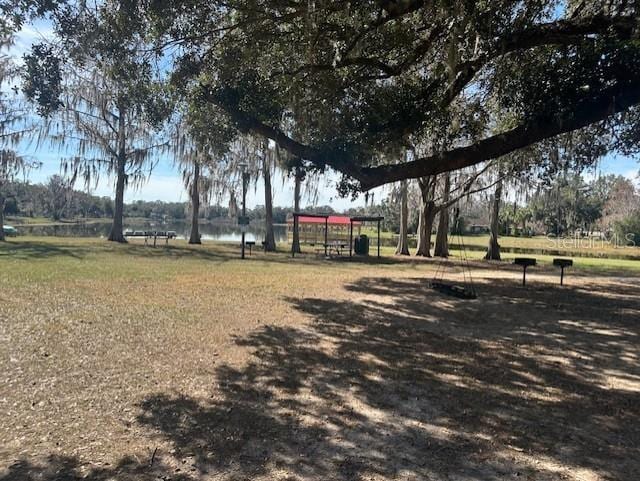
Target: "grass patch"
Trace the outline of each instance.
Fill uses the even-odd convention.
[[[501,246],[506,254],[517,254],[528,255],[532,254],[543,255],[617,259],[634,260],[640,260],[640,246],[633,247],[627,246],[617,246],[607,241],[594,239],[566,238],[555,238],[543,236],[525,237],[501,236],[499,240]],[[470,251],[477,252],[486,251],[489,240],[489,235],[467,235],[463,236],[452,236],[451,241],[456,247],[461,241]],[[389,248],[397,242],[398,235],[388,232],[381,232],[381,242]],[[371,238],[372,246],[376,241],[376,232],[370,229],[362,231]],[[416,236],[412,235],[409,242],[415,245]]]

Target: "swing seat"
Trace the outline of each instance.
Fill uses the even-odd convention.
[[[449,284],[444,282],[438,281],[431,281],[431,288],[441,293],[463,299],[476,299],[477,296],[474,290],[469,289],[464,286],[453,284]]]
[[[459,208],[455,209],[455,229],[451,233],[449,239],[450,244],[454,237],[454,232],[458,232],[459,243],[462,247],[461,261],[461,265],[464,281],[462,285],[443,281],[442,277],[447,266],[443,260],[439,265],[434,276],[430,283],[431,288],[443,294],[466,300],[477,299],[477,294],[474,287],[465,247],[463,239],[459,232]]]

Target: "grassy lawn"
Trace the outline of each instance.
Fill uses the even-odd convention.
[[[531,257],[536,259],[541,269],[546,272],[554,269],[552,264],[554,259],[560,257],[573,258],[574,264],[573,273],[580,275],[603,274],[609,273],[612,275],[628,273],[631,274],[640,273],[640,260],[635,260],[601,257],[573,257],[569,255],[557,256],[559,255],[548,255],[532,253],[523,254],[511,253],[502,253],[503,263],[491,263],[497,269],[508,267],[505,265],[512,263],[514,258],[519,257]],[[466,250],[464,255],[460,249],[450,249],[451,261],[460,262],[463,256],[475,263],[481,263],[485,253],[480,251]],[[384,246],[381,249],[381,254],[386,257],[394,256],[395,248]],[[431,262],[440,262],[437,258]],[[375,254],[373,247],[371,253]],[[416,249],[411,249],[412,254]]]
[[[384,247],[382,260],[325,260],[309,254],[292,260],[287,253],[255,254],[242,262],[236,245],[212,244],[192,247],[182,242],[154,249],[137,243],[116,245],[95,239],[20,238],[0,244],[0,408],[0,481],[35,480],[285,480],[496,480],[500,479],[597,481],[635,479],[640,471],[640,282],[639,261],[579,258],[562,289],[549,257],[539,256],[542,265],[530,271],[528,288],[519,287],[520,271],[509,263],[470,262],[480,298],[470,301],[443,296],[426,286],[441,261],[390,256],[394,249]],[[460,266],[451,261],[445,276],[452,281],[462,280]]]
[[[555,238],[543,236],[525,237],[501,236],[499,240],[501,246],[507,254],[512,253],[547,255],[562,255],[580,257],[636,260],[640,260],[640,247],[618,246],[604,240],[571,238]],[[486,251],[489,239],[488,235],[481,235],[452,236],[451,243],[457,245],[462,242],[470,251],[477,252]],[[381,232],[381,239],[384,245],[394,245],[397,241],[397,235],[390,232]],[[367,228],[361,231],[372,238],[372,243],[376,241],[377,231]],[[411,241],[415,244],[415,236],[411,236]],[[435,242],[434,235],[431,242]]]

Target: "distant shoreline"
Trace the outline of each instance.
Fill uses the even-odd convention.
[[[59,226],[82,225],[107,224],[112,223],[112,218],[63,219],[57,221],[40,218],[22,217],[10,217],[5,217],[5,224],[17,227],[46,227]],[[123,219],[124,223],[155,223],[160,224],[183,223],[189,223],[190,221],[186,219],[171,219],[164,221],[156,219],[141,217],[126,217]],[[212,225],[218,225],[233,226],[237,225],[236,219],[226,218],[221,218],[212,219],[200,219],[198,224],[203,225],[209,224]],[[251,224],[261,223],[265,219],[254,219]],[[274,223],[273,226],[287,226],[287,223]]]

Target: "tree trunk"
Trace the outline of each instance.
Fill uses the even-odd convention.
[[[490,223],[490,236],[488,248],[485,257],[486,260],[501,260],[500,251],[500,246],[498,242],[499,230],[499,213],[502,191],[502,181],[499,181],[496,185],[495,192],[492,198],[492,205]]]
[[[116,190],[113,221],[108,240],[122,243],[126,242],[123,232],[124,196],[124,192],[126,185],[126,135],[125,112],[123,108],[119,107],[118,132],[118,155],[116,160],[117,164],[117,171]]]
[[[431,247],[431,238],[434,219],[437,212],[434,199],[437,176],[431,176],[417,179],[421,194],[421,208],[419,222],[417,247],[416,256],[431,257],[430,249]]]
[[[110,241],[125,243],[126,240],[123,234],[123,224],[124,202],[124,193],[126,182],[125,161],[122,157],[118,161],[117,173],[116,190],[114,210],[113,220],[111,230],[108,239]]]
[[[398,255],[410,255],[409,251],[408,242],[408,189],[407,180],[403,180],[401,183],[401,207],[400,230],[397,248],[395,254]]]
[[[440,214],[434,250],[434,256],[439,257],[447,258],[449,255],[448,235],[449,233],[449,208],[447,207],[440,210]]]
[[[440,210],[439,215],[439,221],[434,250],[434,256],[447,258],[449,255],[449,247],[448,243],[449,231],[449,208],[446,204],[450,201],[450,176],[448,173],[445,177],[443,196],[443,206]]]
[[[423,207],[422,215],[423,221],[423,225],[421,226],[420,237],[418,240],[418,250],[416,253],[417,256],[431,257],[431,232],[433,232],[433,223],[438,212],[435,202],[430,199]]]
[[[275,240],[273,226],[273,217],[272,194],[270,163],[269,162],[267,152],[265,152],[263,156],[263,170],[265,194],[265,222],[266,232],[264,242],[265,242],[264,247],[266,252],[272,252],[276,250]]]
[[[299,167],[295,167],[295,172],[294,199],[294,212],[300,212],[300,196],[302,177],[301,171]],[[300,243],[299,228],[299,222],[297,217],[294,217],[293,231],[292,248],[292,253],[301,253]]]
[[[436,204],[431,199],[424,208],[423,216],[425,220],[424,221],[423,233],[421,235],[418,247],[418,252],[415,253],[419,256],[431,257],[431,234],[433,231],[433,223],[435,220],[438,209],[436,209]]]
[[[426,245],[425,218],[424,210],[425,210],[424,202],[422,202],[419,214],[419,220],[417,234],[417,245],[416,256],[421,256],[425,255],[425,252],[429,252],[425,249]]]
[[[189,244],[201,244],[199,229],[200,196],[199,186],[200,182],[200,162],[195,161],[192,181],[190,190],[192,214],[191,229],[189,241]]]
[[[228,218],[233,219],[237,219],[238,215],[238,207],[237,200],[235,194],[235,192],[231,191],[230,196],[228,208]]]
[[[5,241],[5,235],[3,226],[4,224],[4,215],[5,201],[4,197],[0,194],[0,241]]]

